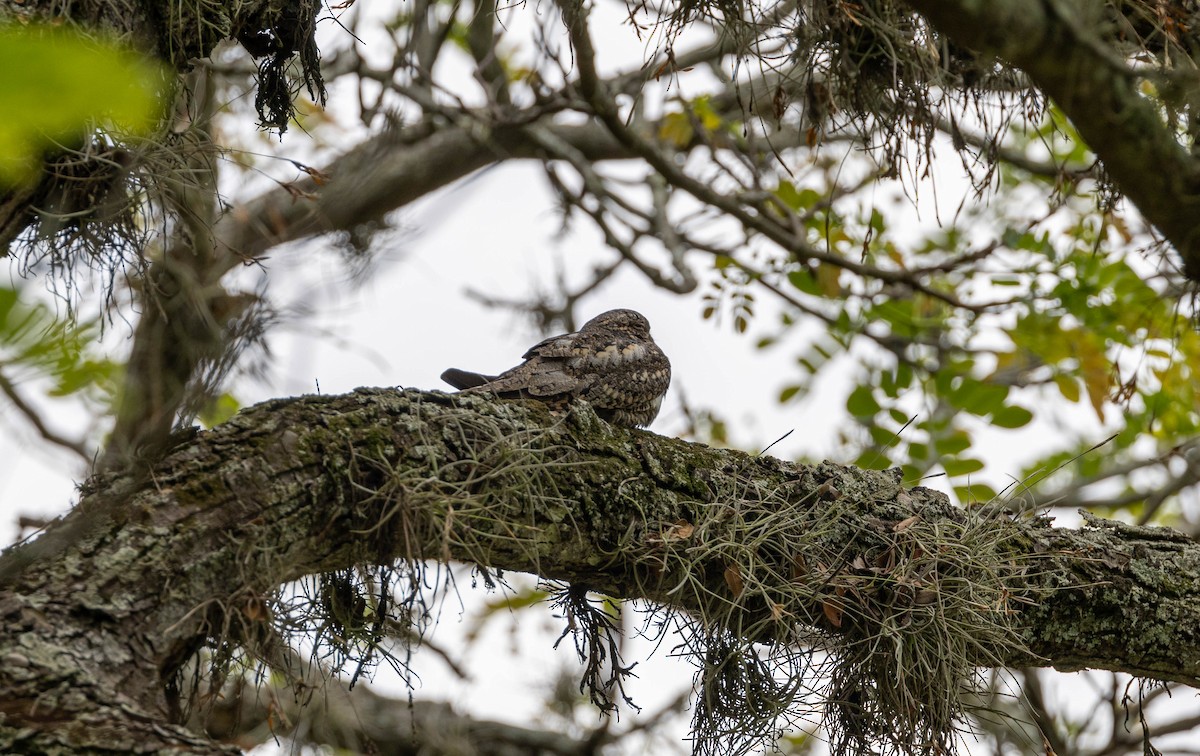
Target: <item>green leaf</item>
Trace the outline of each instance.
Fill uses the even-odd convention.
[[[998,410],[992,414],[991,423],[994,427],[1013,429],[1022,427],[1030,422],[1033,418],[1033,413],[1023,407],[1016,405],[1009,405]]]
[[[817,268],[817,280],[819,292],[824,296],[831,298],[841,298],[842,293],[842,289],[840,281],[842,272],[841,268],[830,264],[820,263]]]
[[[872,387],[863,385],[855,388],[850,394],[846,403],[847,410],[856,417],[872,417],[882,409],[874,397]]]
[[[112,388],[115,384],[120,371],[118,364],[106,359],[77,359],[83,355],[79,352],[74,352],[68,359],[60,361],[55,377],[57,383],[49,392],[49,396],[67,396],[93,387]]]
[[[879,449],[865,451],[854,461],[853,465],[864,469],[877,470],[887,469],[893,465],[885,450]]]
[[[942,466],[949,477],[956,477],[977,472],[984,469],[984,463],[980,460],[968,457],[952,458],[941,459]]]
[[[473,644],[478,638],[490,620],[497,617],[504,618],[511,617],[515,612],[543,604],[549,596],[548,592],[538,587],[529,587],[522,590],[511,592],[507,592],[499,598],[488,602],[467,623],[465,636],[468,643]]]
[[[151,129],[163,110],[157,93],[166,78],[161,67],[128,50],[60,29],[0,24],[0,113],[0,186],[26,180],[36,169],[41,152],[55,143],[72,143],[91,119],[107,119],[134,133]]]
[[[811,188],[797,189],[791,181],[781,181],[773,194],[786,206],[795,211],[809,210],[821,199],[821,194]]]
[[[1007,398],[1010,387],[1002,384],[984,382],[968,376],[963,378],[958,387],[950,390],[947,395],[948,400],[957,407],[976,415],[986,415],[997,410]]]
[[[199,421],[208,428],[214,427],[232,418],[240,409],[240,403],[232,394],[225,393],[215,398],[199,413]]]
[[[1114,385],[1111,365],[1098,338],[1094,336],[1088,337],[1081,337],[1074,344],[1079,359],[1081,375],[1090,401],[1098,419],[1104,422],[1104,406]]]
[[[680,148],[685,147],[691,142],[694,136],[694,131],[690,117],[685,112],[672,112],[664,115],[659,125],[659,139]]]
[[[971,436],[966,431],[958,430],[947,436],[940,438],[934,440],[934,448],[937,454],[941,456],[949,456],[959,454],[970,448],[972,444]]]
[[[714,109],[711,103],[711,97],[708,95],[702,95],[695,98],[690,104],[693,113],[704,129],[710,132],[716,131],[722,124],[722,118]]]
[[[874,443],[882,447],[887,447],[897,442],[897,433],[879,426],[871,426],[868,430],[869,435]]]
[[[902,365],[894,370],[883,370],[879,375],[879,388],[890,398],[898,398],[901,392],[910,387],[913,375],[911,369],[906,365]]]
[[[955,486],[953,490],[958,500],[964,504],[983,503],[994,500],[997,496],[996,492],[992,487],[985,484],[971,484],[964,486]]]
[[[88,391],[99,392],[91,397],[101,399],[114,393],[118,366],[110,360],[89,355],[89,349],[97,339],[99,328],[96,322],[75,323],[61,317],[43,303],[23,301],[19,289],[0,286],[0,362],[7,377],[17,382],[49,377],[54,383],[47,393],[51,396],[63,396]]]
[[[806,268],[799,269],[790,271],[787,275],[788,280],[791,285],[798,290],[804,293],[812,295],[819,295],[821,291],[820,285],[810,269]]]
[[[1059,374],[1054,376],[1054,382],[1062,396],[1070,402],[1078,402],[1081,397],[1081,393],[1078,379],[1068,375]]]
[[[871,211],[868,227],[878,234],[884,232],[886,228],[886,222],[884,216],[878,209],[873,207]]]

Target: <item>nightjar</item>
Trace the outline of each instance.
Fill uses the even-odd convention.
[[[443,380],[463,392],[492,393],[504,398],[534,398],[560,409],[577,397],[586,400],[603,419],[625,426],[646,426],[657,416],[670,382],[670,362],[651,337],[648,320],[635,310],[617,309],[603,313],[588,321],[579,331],[548,338],[529,349],[523,356],[524,362],[496,376],[492,376],[451,368],[441,374]]]

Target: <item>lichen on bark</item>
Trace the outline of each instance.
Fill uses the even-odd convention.
[[[386,579],[384,569],[407,578],[406,565],[461,561],[496,570],[521,571],[669,610],[696,630],[697,653],[726,647],[725,659],[747,661],[765,647],[789,663],[805,661],[782,650],[810,644],[847,651],[866,675],[829,700],[859,703],[870,675],[911,677],[923,667],[885,661],[888,653],[956,649],[956,664],[898,693],[893,702],[929,703],[978,665],[1093,667],[1194,684],[1200,674],[1200,548],[1168,530],[1123,527],[1097,520],[1078,530],[1052,528],[1041,519],[1017,521],[955,509],[936,491],[905,488],[894,471],[866,471],[829,463],[799,465],[608,426],[582,404],[557,417],[539,405],[417,391],[362,389],[351,394],[276,400],[249,408],[228,423],[184,441],[144,476],[111,474],[90,482],[79,506],[41,538],[75,532],[53,559],[33,560],[0,595],[0,749],[51,753],[71,745],[87,752],[100,725],[129,748],[177,748],[198,753],[221,750],[181,725],[190,692],[177,675],[197,653],[241,646],[268,662],[287,632],[337,612],[344,626],[355,626],[363,593],[353,578]],[[975,607],[974,621],[992,623],[947,646],[921,646],[919,630]],[[334,574],[308,605],[288,605],[283,587],[299,579]],[[765,690],[762,711],[770,714],[772,697],[785,691]],[[888,702],[877,697],[871,705],[886,720]],[[366,648],[346,648],[346,658],[360,661]],[[722,708],[708,707],[721,725]]]

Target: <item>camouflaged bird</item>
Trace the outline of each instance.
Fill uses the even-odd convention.
[[[648,319],[634,310],[618,309],[600,314],[586,323],[579,331],[546,339],[529,349],[523,356],[525,362],[495,377],[451,368],[441,375],[442,380],[466,393],[493,393],[503,398],[534,398],[560,409],[576,398],[584,399],[607,421],[626,426],[646,426],[656,418],[670,382],[670,365],[666,356],[652,339]]]

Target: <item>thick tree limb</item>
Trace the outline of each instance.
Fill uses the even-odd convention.
[[[1183,260],[1187,278],[1200,282],[1200,164],[1178,140],[1178,136],[1163,120],[1159,105],[1138,91],[1144,75],[1123,64],[1115,50],[1109,49],[1071,3],[1036,0],[1006,0],[997,3],[978,0],[908,0],[908,4],[928,18],[936,28],[959,44],[1002,59],[1024,70],[1032,80],[1062,108],[1121,190],[1176,248]]]
[[[352,394],[267,402],[175,449],[144,481],[115,477],[92,481],[80,505],[58,528],[118,500],[122,517],[97,525],[52,561],[36,561],[0,599],[0,750],[29,752],[96,751],[101,745],[210,754],[221,751],[171,722],[180,710],[174,675],[207,639],[248,645],[267,634],[272,597],[281,584],[310,574],[402,559],[461,560],[581,584],[612,595],[639,598],[703,612],[719,601],[737,627],[754,628],[762,640],[790,638],[798,622],[834,638],[841,630],[822,620],[821,607],[767,607],[734,590],[725,559],[697,550],[719,544],[723,525],[764,511],[777,522],[818,517],[829,523],[832,546],[849,549],[865,537],[891,539],[918,521],[933,529],[959,527],[971,517],[928,489],[905,490],[893,471],[871,472],[835,465],[801,466],[608,426],[583,405],[557,420],[542,406],[414,391],[361,390]],[[983,650],[987,663],[1104,669],[1196,685],[1200,672],[1200,547],[1171,530],[1130,527],[1093,519],[1083,530],[1051,529],[1042,522],[995,520],[985,526],[1009,530],[1010,562],[1026,565],[1010,607],[1021,644]],[[752,553],[792,553],[766,531]],[[741,573],[768,586],[773,573]],[[701,544],[684,525],[708,529]],[[932,601],[951,586],[933,581]]]
[[[231,210],[217,225],[214,233],[224,250],[227,269],[256,257],[273,246],[382,219],[384,215],[488,165],[510,159],[539,157],[544,153],[538,141],[527,134],[523,125],[502,126],[488,131],[481,123],[475,131],[463,126],[445,126],[413,142],[400,141],[395,134],[385,133],[367,140],[321,169],[321,183],[311,178],[266,193]],[[549,122],[538,125],[594,161],[634,158],[598,124],[564,125]]]

